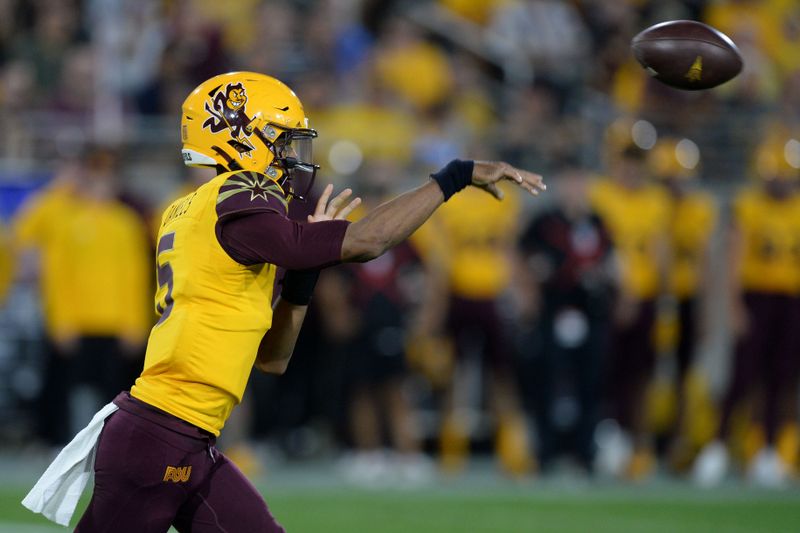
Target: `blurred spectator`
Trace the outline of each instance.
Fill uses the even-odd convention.
[[[0,127],[4,133],[0,142],[0,155],[6,158],[32,158],[35,151],[35,145],[33,138],[32,124],[26,112],[34,102],[35,82],[34,73],[30,64],[23,61],[16,60],[6,64],[0,72]]]
[[[609,390],[613,416],[622,429],[622,433],[614,433],[600,450],[598,460],[602,469],[614,474],[622,474],[631,479],[641,479],[652,473],[655,465],[651,440],[646,427],[644,403],[646,390],[653,376],[656,355],[652,339],[656,310],[656,300],[663,288],[666,264],[668,215],[668,199],[661,189],[651,182],[646,163],[646,151],[630,144],[620,153],[614,154],[611,163],[611,179],[596,182],[591,192],[593,205],[607,227],[618,256],[621,282],[614,312],[614,331],[611,350]]]
[[[222,38],[221,45],[235,53],[240,53],[249,49],[258,38],[258,34],[262,20],[258,13],[260,8],[264,6],[263,12],[280,3],[257,0],[240,0],[236,2],[221,2],[213,0],[185,0],[180,3],[179,9],[189,16],[194,16],[208,24],[213,24],[220,28]],[[262,28],[268,33],[272,33],[272,30],[285,31],[291,31],[290,27],[283,28],[281,23],[284,19],[277,13],[275,27]],[[286,35],[282,33],[277,38],[282,38]]]
[[[555,185],[556,205],[534,217],[522,234],[519,245],[522,262],[521,278],[516,285],[521,288],[529,287],[534,293],[523,295],[534,300],[527,305],[526,321],[537,320],[541,347],[536,357],[530,390],[535,399],[539,456],[542,470],[547,471],[561,451],[571,451],[585,472],[592,472],[595,452],[594,435],[599,413],[599,400],[611,323],[609,316],[613,304],[614,270],[611,264],[612,252],[610,239],[602,221],[590,206],[588,194],[589,178],[587,170],[570,167],[549,183]]]
[[[780,4],[787,4],[781,0],[721,0],[710,2],[703,17],[708,23],[729,36],[737,43],[745,42],[753,45],[769,55],[774,55],[778,48],[781,37],[780,25],[776,16],[780,10],[775,8]]]
[[[62,68],[60,72],[60,77],[56,86],[57,91],[49,100],[49,109],[56,112],[88,115],[97,109],[97,105],[95,88],[97,71],[96,72],[94,50],[86,45],[69,49],[64,55]]]
[[[797,267],[800,201],[796,190],[800,164],[800,145],[786,142],[785,137],[777,135],[763,139],[753,170],[758,183],[741,191],[736,199],[730,236],[729,265],[731,269],[728,298],[736,344],[731,378],[722,402],[718,439],[706,446],[698,457],[693,472],[696,482],[711,487],[722,481],[728,471],[730,462],[727,446],[737,409],[746,401],[755,413],[754,418],[763,428],[763,445],[749,464],[748,477],[757,484],[772,487],[784,485],[792,473],[798,450],[792,449],[779,453],[779,437],[782,430],[797,432],[797,384],[800,360],[797,355],[800,344],[797,325],[800,320],[800,278]]]
[[[785,83],[782,90],[780,105],[777,115],[783,121],[791,127],[796,128],[800,125],[800,67],[787,75]]]
[[[47,190],[32,200],[15,221],[17,241],[21,247],[40,251],[40,283],[47,341],[44,383],[41,400],[41,436],[51,445],[63,444],[81,421],[71,419],[70,402],[78,385],[86,384],[95,389],[97,403],[107,403],[122,389],[128,388],[141,363],[142,350],[152,314],[148,312],[147,297],[151,294],[146,230],[136,214],[114,200],[119,170],[117,153],[106,148],[94,147],[87,150],[79,165],[65,165],[61,174]]]
[[[492,86],[491,69],[489,65],[466,53],[453,55],[452,62],[454,73],[454,87],[452,96],[449,100],[459,121],[473,138],[478,137],[480,133],[495,125],[498,121],[496,103],[492,97]]]
[[[725,89],[733,93],[730,97],[736,99],[740,105],[762,105],[776,98],[780,83],[779,72],[776,67],[777,50],[781,48],[782,32],[780,9],[775,9],[783,0],[756,1],[752,0],[723,0],[710,3],[703,17],[707,22],[727,35],[735,42],[743,56],[744,64],[743,70],[739,77]]]
[[[491,15],[500,7],[509,0],[439,0],[439,4],[454,14],[481,25],[485,25],[489,22]]]
[[[509,2],[499,6],[493,15],[488,30],[488,43],[497,56],[513,63],[516,81],[530,81],[539,76],[540,71],[547,72],[550,77],[563,81],[577,81],[584,74],[589,46],[589,35],[583,21],[572,3],[555,0],[530,0]]]
[[[504,188],[507,197],[501,202],[485,202],[485,191],[469,188],[447,202],[416,237],[424,258],[433,271],[432,286],[428,290],[427,306],[437,309],[439,313],[430,313],[429,323],[419,325],[427,329],[422,336],[442,331],[453,340],[457,355],[456,367],[445,404],[440,438],[442,466],[447,470],[456,471],[464,467],[470,436],[469,413],[481,400],[484,375],[488,394],[488,406],[494,417],[496,455],[503,470],[509,474],[519,476],[528,473],[533,467],[526,426],[515,378],[515,365],[504,320],[502,297],[511,284],[511,261],[517,236],[520,201],[511,188]],[[479,391],[466,378],[469,367],[476,368],[481,377]]]
[[[373,36],[367,31],[359,17],[361,6],[360,2],[332,0],[321,0],[314,5],[306,7],[301,14],[305,22],[301,26],[303,45],[311,63],[309,71],[327,72],[341,77],[345,77],[362,68],[364,63],[369,60],[374,42]]]
[[[414,116],[404,112],[397,106],[396,102],[374,78],[370,78],[366,83],[361,84],[360,89],[363,93],[355,95],[353,101],[339,101],[328,107],[317,111],[312,117],[316,128],[326,133],[314,149],[320,151],[333,172],[342,175],[350,174],[358,170],[363,160],[384,159],[400,164],[410,164],[414,154],[414,138],[420,127]]]
[[[675,331],[665,341],[673,353],[675,362],[674,388],[677,401],[677,415],[669,436],[672,441],[671,460],[674,466],[685,461],[685,457],[693,453],[684,437],[685,403],[686,399],[685,384],[688,372],[693,362],[700,338],[708,330],[701,325],[708,322],[704,314],[708,312],[709,268],[710,243],[716,224],[717,212],[715,202],[709,194],[698,190],[697,183],[700,154],[696,144],[688,139],[662,138],[650,153],[651,169],[670,196],[669,259],[667,287],[669,320]]]
[[[87,21],[94,45],[97,76],[96,82],[98,97],[106,108],[117,107],[116,112],[121,113],[124,104],[133,104],[138,112],[151,113],[157,110],[145,102],[158,74],[167,38],[164,28],[165,22],[162,17],[162,3],[158,0],[119,0],[112,2],[92,2]],[[108,131],[121,129],[118,124],[102,125]],[[121,117],[104,117],[104,121],[119,121]],[[107,108],[106,116],[112,112]]]
[[[423,110],[442,103],[449,97],[453,82],[453,73],[447,57],[441,49],[424,40],[415,26],[399,17],[389,19],[383,38],[377,43],[375,54],[375,66],[377,74],[383,84],[417,109]]]
[[[549,175],[560,170],[564,160],[576,151],[576,132],[571,121],[567,118],[561,118],[566,97],[565,91],[555,84],[544,79],[539,79],[535,83],[509,91],[506,104],[505,117],[501,124],[502,130],[502,142],[498,142],[497,149],[504,160],[512,161],[523,168],[533,168],[544,175]]]
[[[200,82],[222,72],[232,70],[231,53],[224,47],[221,28],[206,16],[191,0],[165,4],[164,34],[167,38],[161,57],[158,75],[152,86],[144,90],[139,99],[138,105],[143,113],[161,113],[170,116],[177,115],[185,96]],[[239,2],[214,2],[220,6],[233,5]],[[253,65],[249,70],[253,70],[257,67]]]
[[[43,0],[34,4],[34,26],[30,32],[22,32],[14,42],[12,56],[22,60],[33,66],[36,81],[35,100],[40,105],[47,105],[50,99],[58,94],[56,90],[67,57],[78,40],[79,34],[79,11],[74,1]]]
[[[775,61],[784,78],[800,68],[800,5],[791,0],[777,0],[770,3],[774,11],[776,20],[780,29],[778,36],[779,41],[774,53]]]
[[[629,60],[621,64],[616,70],[611,81],[609,91],[616,107],[620,111],[627,114],[636,114],[640,113],[645,104],[646,96],[646,89],[648,85],[648,79],[641,75],[641,66],[634,58],[630,58]]]
[[[259,5],[252,14],[257,22],[250,39],[251,44],[238,59],[239,63],[247,66],[243,69],[267,73],[289,83],[302,71],[309,70],[311,58],[302,44],[304,19],[291,3],[280,1],[270,0]],[[242,31],[240,27],[236,27],[237,35]]]
[[[2,0],[0,3],[0,64],[8,61],[10,53],[10,46],[15,34],[19,29],[15,15],[17,6],[15,0]]]
[[[592,55],[588,81],[590,86],[605,93],[609,92],[611,82],[616,71],[622,64],[629,60],[630,55],[629,48],[630,39],[644,27],[638,18],[638,7],[636,1],[627,1],[609,2],[601,0],[589,0],[580,3],[580,8],[591,39],[591,45]]]
[[[461,121],[459,116],[451,105],[442,104],[429,110],[424,116],[425,120],[422,124],[414,143],[415,160],[423,168],[437,168],[444,165],[464,152],[469,139],[469,131]]]

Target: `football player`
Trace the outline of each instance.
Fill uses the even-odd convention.
[[[307,223],[287,219],[287,202],[307,196],[318,167],[311,162],[311,145],[318,132],[310,128],[300,100],[285,84],[261,73],[236,72],[216,76],[199,85],[183,103],[181,131],[185,164],[214,167],[220,175],[173,203],[163,214],[158,236],[156,309],[161,317],[150,333],[144,368],[132,389],[114,399],[118,410],[107,418],[96,447],[94,495],[75,531],[167,531],[172,524],[180,531],[282,531],[257,490],[215,446],[215,441],[235,405],[240,401],[252,367],[277,375],[286,371],[320,269],[341,262],[370,261],[405,239],[455,193],[471,184],[501,198],[497,183],[508,179],[534,195],[545,188],[541,177],[503,163],[455,160],[431,177],[428,182],[377,207],[352,225],[344,218],[359,202],[348,189],[332,198],[332,185],[327,185]],[[288,269],[280,296],[273,305],[273,281],[278,266]]]
[[[737,341],[732,366],[732,375],[722,402],[720,424],[716,440],[706,446],[694,462],[693,479],[702,486],[714,486],[721,482],[727,473],[730,461],[726,442],[730,436],[734,410],[747,400],[754,401],[754,407],[761,412],[757,419],[763,425],[765,442],[749,465],[748,477],[757,484],[767,486],[783,486],[791,476],[797,449],[782,458],[779,442],[779,431],[796,420],[797,383],[800,366],[797,325],[800,321],[798,261],[800,226],[800,198],[795,190],[800,173],[795,165],[800,157],[796,144],[778,134],[763,141],[757,151],[755,170],[758,183],[741,191],[736,198],[730,235],[729,263],[731,267],[728,294],[733,333]]]
[[[488,404],[496,424],[494,444],[499,465],[506,474],[517,477],[529,474],[535,467],[527,436],[528,430],[515,376],[515,363],[503,318],[501,299],[512,286],[512,258],[521,203],[511,190],[506,204],[485,203],[479,191],[467,191],[438,212],[426,229],[428,236],[414,236],[430,271],[428,293],[423,312],[439,316],[428,325],[437,325],[434,334],[442,333],[450,340],[455,352],[455,366],[452,380],[445,395],[440,439],[441,463],[444,470],[455,473],[466,465],[469,437],[466,411],[471,407],[469,382],[465,377],[473,355],[477,355],[479,371],[487,384]],[[420,242],[420,238],[427,238],[428,243]]]
[[[597,458],[600,468],[616,474],[623,473],[627,478],[635,480],[642,479],[651,473],[655,465],[650,436],[646,427],[644,404],[646,389],[653,376],[656,359],[652,336],[656,312],[656,301],[664,285],[667,246],[668,198],[662,190],[650,182],[646,165],[646,151],[630,143],[610,161],[613,179],[597,181],[590,191],[593,206],[607,227],[617,254],[620,272],[620,283],[614,315],[614,324],[610,352],[610,397],[615,419],[624,431],[613,446],[601,446]],[[620,455],[627,461],[612,461],[608,452],[615,448],[621,450]]]
[[[23,258],[37,253],[45,338],[43,385],[39,400],[41,436],[49,446],[62,446],[70,440],[74,391],[79,385],[88,385],[101,405],[112,400],[121,388],[129,387],[141,368],[144,343],[151,324],[147,293],[151,288],[146,228],[136,213],[117,199],[119,159],[115,150],[100,146],[87,146],[75,161],[63,162],[58,174],[45,190],[31,198],[16,215],[14,222],[15,239]]]
[[[677,467],[692,450],[684,434],[686,398],[685,387],[687,376],[693,362],[695,350],[704,328],[697,328],[704,324],[701,312],[705,306],[711,239],[716,225],[717,213],[716,205],[711,195],[699,189],[697,168],[700,159],[699,148],[690,140],[667,137],[659,140],[650,153],[651,169],[669,194],[670,204],[669,229],[669,262],[667,286],[667,301],[675,324],[677,337],[669,338],[668,347],[674,351],[676,367],[674,389],[677,402],[677,415],[669,435],[671,441],[670,462]]]

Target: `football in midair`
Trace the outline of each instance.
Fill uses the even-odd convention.
[[[634,37],[631,43],[632,51],[639,62],[652,77],[668,85],[682,90],[699,90],[713,88],[734,78],[742,69],[743,61],[739,50],[731,39],[719,31],[703,23],[689,20],[677,20],[657,24],[644,30]]]

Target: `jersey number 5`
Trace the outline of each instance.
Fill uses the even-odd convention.
[[[172,295],[174,282],[173,281],[173,270],[168,261],[161,264],[160,258],[163,253],[174,249],[174,242],[175,232],[164,235],[159,239],[156,258],[157,264],[157,279],[159,291],[166,285],[167,291],[163,301],[157,301],[156,306],[156,310],[161,315],[156,325],[160,324],[168,318],[172,309],[173,301]]]

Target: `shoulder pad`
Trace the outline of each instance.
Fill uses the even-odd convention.
[[[248,212],[274,211],[283,215],[287,215],[288,202],[282,189],[279,184],[262,174],[248,171],[241,171],[229,174],[219,189],[216,201],[216,210],[219,218],[235,214],[240,214]]]

